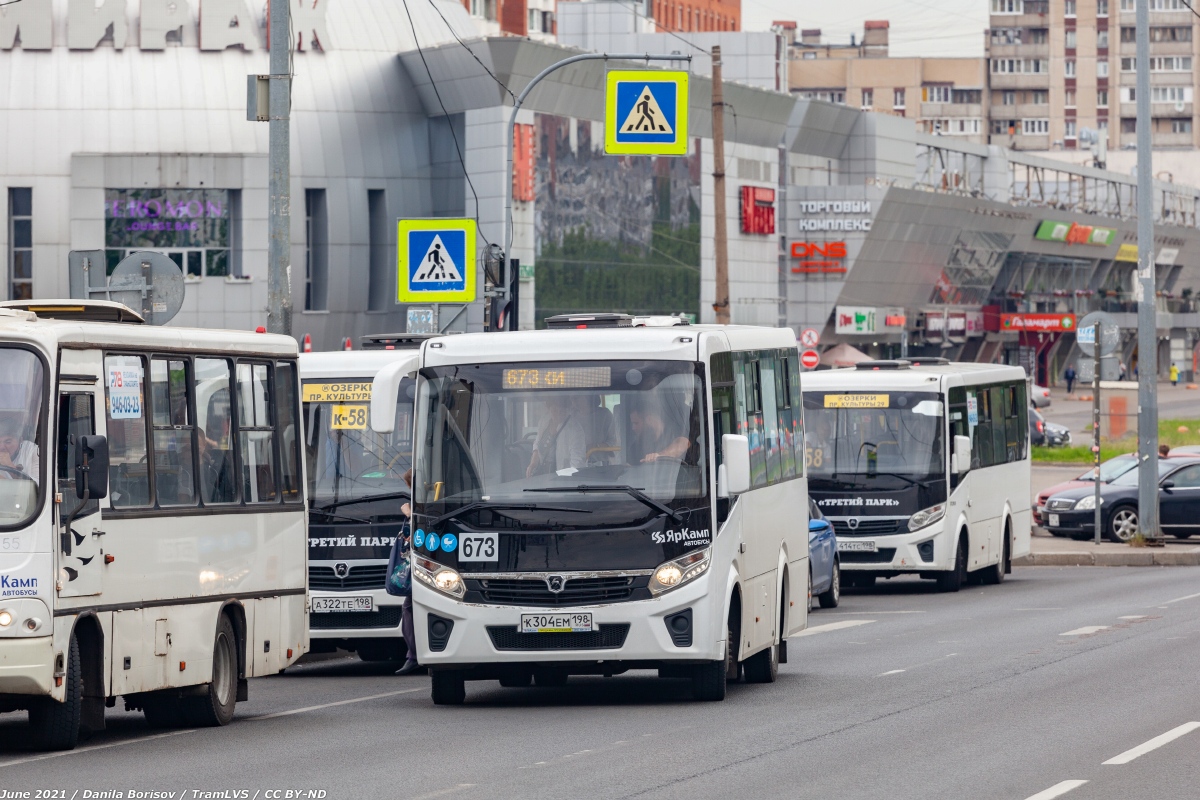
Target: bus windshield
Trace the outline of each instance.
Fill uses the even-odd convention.
[[[378,434],[369,428],[370,378],[342,382],[305,381],[303,394],[306,437],[305,450],[311,508],[363,520],[370,516],[370,500],[395,501],[389,506],[398,509],[401,502],[408,499],[409,489],[402,476],[411,466],[413,398],[416,384],[409,379],[402,384],[397,405],[394,434]]]
[[[706,506],[707,480],[702,384],[696,364],[676,361],[560,362],[477,364],[422,369],[419,438],[415,451],[417,482],[414,493],[419,513],[439,517],[472,503],[472,507],[579,510],[580,516],[558,514],[555,525],[595,527],[627,524],[672,510]]]
[[[860,488],[864,487],[895,488],[945,478],[943,434],[945,409],[940,394],[925,392],[804,392],[806,433],[805,456],[810,483],[815,487],[825,483],[827,488]]]
[[[41,360],[29,350],[4,347],[0,349],[0,528],[14,528],[25,524],[38,509],[42,480],[40,447],[42,428],[42,410],[44,399],[44,374]]]

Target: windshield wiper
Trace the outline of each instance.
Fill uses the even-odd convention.
[[[524,504],[486,501],[474,501],[437,517],[425,524],[432,528],[451,518],[477,510],[488,508],[500,508],[512,510],[527,510],[565,512],[574,512],[580,510],[571,508],[544,506],[528,503]]]
[[[924,481],[917,480],[896,472],[882,471],[878,471],[873,475],[878,476],[888,476],[898,478],[907,482],[912,485],[927,489],[929,485]]]
[[[346,505],[377,501],[400,499],[409,500],[411,495],[407,492],[393,492],[366,496],[332,502],[315,507],[316,510],[324,511]]]
[[[560,493],[603,493],[622,492],[627,494],[663,515],[669,516],[677,523],[682,522],[683,516],[676,511],[650,497],[638,488],[626,485],[580,485],[571,487],[552,487],[525,489],[526,492]]]

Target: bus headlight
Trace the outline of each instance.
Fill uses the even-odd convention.
[[[927,526],[943,518],[945,514],[945,504],[940,504],[917,512],[912,515],[908,523],[908,530],[915,531]]]
[[[412,573],[414,577],[432,588],[438,591],[460,599],[465,593],[465,583],[457,571],[433,561],[420,556],[413,556],[412,563]]]
[[[653,596],[657,595],[687,583],[702,575],[708,569],[710,562],[710,549],[705,549],[662,564],[655,570],[649,582],[649,588]]]
[[[0,610],[0,628],[7,628],[13,623],[13,615],[9,610],[5,609],[6,610]]]

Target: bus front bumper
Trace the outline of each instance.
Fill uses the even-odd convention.
[[[872,536],[839,537],[838,542],[838,554],[840,567],[844,572],[863,571],[878,573],[911,573],[945,571],[952,569],[954,556],[952,538],[945,528],[944,520],[940,520],[930,526],[910,532]],[[874,544],[875,550],[853,550],[845,548],[870,542]]]
[[[50,695],[53,686],[54,652],[52,635],[33,638],[0,638],[0,694],[35,695]]]
[[[690,583],[652,599],[588,606],[556,608],[467,604],[416,583],[413,594],[414,620],[419,662],[424,666],[465,668],[501,664],[570,663],[591,665],[592,671],[603,672],[605,663],[650,668],[663,663],[697,663],[724,659],[725,633],[723,599],[720,592],[709,593],[710,574]],[[589,612],[599,630],[594,634],[549,633],[518,635],[522,614],[564,614]],[[665,619],[691,609],[691,645],[679,646],[674,642]],[[440,621],[452,621],[450,634],[442,650],[431,650],[432,626]],[[568,642],[585,647],[567,646]]]
[[[401,638],[401,607],[405,598],[389,595],[384,589],[356,591],[350,590],[339,592],[310,590],[310,608],[315,608],[317,599],[326,598],[346,599],[352,597],[371,596],[373,611],[351,612],[312,612],[309,617],[310,640],[347,640]]]

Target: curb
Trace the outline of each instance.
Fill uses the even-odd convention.
[[[1097,553],[1077,552],[1039,553],[1013,559],[1013,566],[1200,566],[1200,552],[1148,552],[1144,550],[1131,548],[1129,552],[1101,552]]]

